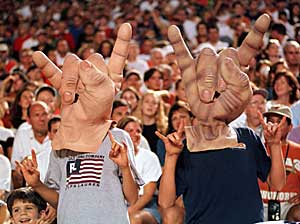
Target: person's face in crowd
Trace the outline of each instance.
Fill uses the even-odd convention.
[[[153,62],[154,66],[155,66],[159,65],[163,63],[164,58],[161,52],[159,51],[155,51],[151,53],[151,61]]]
[[[101,53],[102,51],[102,55],[105,59],[105,57],[110,57],[110,53],[111,51],[112,45],[108,43],[104,43],[102,46]]]
[[[129,107],[127,106],[120,106],[118,107],[113,110],[111,118],[117,122],[118,122],[123,118],[129,115],[130,114],[129,111]]]
[[[250,101],[250,102],[245,109],[245,113],[247,117],[248,124],[250,124],[256,127],[260,125],[260,122],[257,111],[264,113],[266,110],[266,99],[260,94],[256,94],[254,95],[253,95]]]
[[[15,224],[31,223],[35,224],[39,218],[40,216],[40,212],[39,214],[38,208],[35,204],[21,200],[15,200],[13,205],[12,208],[12,218]]]
[[[41,73],[39,69],[40,68],[35,68],[37,69],[34,69],[27,73],[27,77],[30,78],[28,79],[32,81],[43,82],[43,77],[42,79]]]
[[[23,109],[27,109],[32,102],[34,97],[34,96],[33,92],[29,91],[30,90],[25,90],[21,95],[20,99],[19,104],[22,108]]]
[[[106,35],[104,31],[97,31],[94,36],[94,42],[98,44],[99,44],[104,40],[106,39]]]
[[[135,122],[130,122],[125,126],[124,130],[129,133],[130,136],[132,141],[135,148],[137,148],[140,143],[141,139],[141,137],[142,129],[139,123]]]
[[[179,67],[177,63],[172,63],[171,67],[173,71],[172,74],[172,79],[173,83],[176,83],[177,80],[181,79],[181,72]]]
[[[50,50],[47,55],[48,59],[49,58],[55,65],[57,60],[56,58],[56,55],[54,50]]]
[[[33,131],[42,135],[46,135],[48,131],[47,128],[49,115],[48,110],[48,108],[43,106],[40,104],[35,104],[31,106],[29,114],[29,122],[32,126]]]
[[[268,48],[267,50],[266,48],[266,53],[268,54],[269,58],[269,59],[271,62],[272,63],[273,63],[279,60],[280,56],[279,51],[279,45],[275,43],[272,43]]]
[[[74,26],[76,27],[80,27],[82,24],[82,20],[80,16],[74,16],[73,21]]]
[[[85,34],[90,36],[91,35],[95,34],[94,33],[94,28],[92,24],[89,24],[85,27],[84,32]]]
[[[21,52],[20,56],[20,60],[21,64],[26,65],[31,65],[33,62],[32,56],[32,52],[30,51],[24,51],[22,52]]]
[[[275,82],[274,85],[274,89],[278,97],[286,95],[290,95],[288,94],[292,91],[292,87],[290,86],[289,86],[287,78],[283,76],[279,77]]]
[[[142,104],[142,113],[144,116],[153,117],[155,116],[158,110],[159,106],[159,102],[158,98],[154,97],[154,95],[150,94],[148,94],[144,96]]]
[[[88,48],[85,49],[82,54],[82,59],[85,60],[91,55],[96,52],[95,51],[93,48],[88,47]]]
[[[38,35],[37,38],[37,39],[39,43],[39,45],[46,44],[47,42],[47,35],[44,33],[42,33]]]
[[[163,82],[163,78],[161,73],[159,71],[155,71],[152,75],[145,83],[148,89],[154,90],[157,91],[162,89]]]
[[[184,85],[182,81],[181,81],[178,86],[178,87],[175,92],[176,92],[176,95],[179,101],[180,100],[186,102],[187,102],[187,98],[186,97]]]
[[[204,35],[202,36],[207,36],[207,28],[205,24],[199,24],[198,29],[199,30],[197,30],[199,35],[201,36]]]
[[[184,124],[188,126],[191,125],[191,118],[189,114],[185,109],[182,108],[174,112],[171,118],[172,125],[175,131],[177,131],[179,127],[181,119],[182,120],[184,120]]]
[[[66,28],[67,26],[65,22],[64,21],[60,21],[58,24],[58,30],[60,34],[64,34],[66,32]]]
[[[126,79],[125,83],[126,81],[126,86],[130,86],[134,87],[138,92],[140,90],[141,86],[142,85],[141,80],[138,76],[139,75],[131,75]]]
[[[21,78],[19,74],[14,74],[13,77],[14,77],[12,87],[15,92],[17,92],[23,87],[24,83],[24,82]]]
[[[0,60],[1,62],[5,62],[8,58],[8,54],[9,56],[8,51],[4,50],[5,51],[0,51]]]
[[[144,40],[144,41],[141,46],[141,52],[144,54],[150,54],[150,52],[153,47],[153,42],[150,40]]]
[[[128,90],[129,91],[125,91],[122,95],[122,99],[126,100],[130,107],[133,112],[137,107],[138,103],[138,100],[136,96],[132,91]]]
[[[219,31],[215,28],[210,28],[208,31],[208,38],[211,43],[217,43],[219,40]]]
[[[55,122],[51,124],[51,128],[49,132],[48,133],[49,139],[52,140],[54,139],[54,137],[58,130],[61,123],[62,122],[58,121],[56,122]]]
[[[281,140],[286,140],[286,138],[288,134],[291,130],[293,126],[292,125],[292,124],[289,125],[287,121],[288,120],[286,120],[283,125],[281,131]],[[271,114],[267,116],[267,122],[270,122],[279,124],[282,118],[282,116],[274,114],[275,115]]]
[[[299,67],[300,63],[300,48],[297,49],[297,47],[292,45],[288,46],[287,45],[285,52],[285,58],[288,64],[288,65],[292,66],[296,66],[298,65]]]
[[[48,105],[49,111],[52,115],[56,109],[56,97],[54,96],[53,95],[50,91],[46,90],[41,92],[40,91],[39,95],[38,95],[36,100],[39,101],[45,102]]]
[[[57,47],[56,49],[59,54],[63,55],[67,54],[67,53],[69,50],[68,44],[66,40],[61,40],[57,43]]]
[[[163,90],[169,90],[170,86],[171,88],[172,82],[171,74],[170,74],[167,72],[169,71],[164,71],[163,74]]]
[[[245,12],[245,10],[242,4],[236,4],[234,8],[234,13],[235,15],[244,16]]]
[[[139,46],[137,44],[133,43],[132,43],[129,45],[128,58],[132,58],[134,59],[138,56],[139,52]]]

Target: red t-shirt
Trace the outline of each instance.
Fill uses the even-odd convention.
[[[273,200],[277,200],[281,202],[287,201],[294,196],[298,194],[300,194],[300,144],[299,144],[289,141],[288,146],[286,145],[282,146],[282,150],[284,159],[285,159],[287,150],[289,147],[288,153],[285,164],[287,172],[287,176],[286,183],[282,190],[281,191],[277,193],[277,191],[273,189],[269,189],[268,183],[264,183],[259,180],[259,184],[263,201],[266,203],[271,199]],[[269,153],[269,149],[267,149],[268,151]]]

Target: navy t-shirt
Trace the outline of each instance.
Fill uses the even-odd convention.
[[[266,181],[271,165],[271,161],[267,154],[264,146],[260,139],[251,129],[245,128],[236,128],[238,140],[246,145],[246,149],[230,148],[220,150],[191,153],[186,149],[186,144],[178,160],[176,168],[176,190],[177,196],[183,195],[183,197],[186,213],[185,222],[189,224],[213,224],[217,223],[244,224],[253,223],[263,221],[263,207],[259,187],[257,181],[257,177],[264,181]]]

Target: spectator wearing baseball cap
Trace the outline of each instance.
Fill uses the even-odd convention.
[[[122,89],[125,89],[129,87],[133,87],[137,92],[140,92],[140,89],[142,85],[141,75],[139,71],[135,69],[129,69],[131,70],[127,71],[123,80],[122,87]]]
[[[267,120],[267,122],[275,123],[280,124],[281,141],[282,153],[284,160],[286,171],[286,183],[283,188],[279,192],[273,189],[265,183],[262,183],[259,179],[259,184],[264,205],[265,220],[266,222],[268,217],[268,221],[279,220],[300,221],[299,216],[295,220],[295,214],[300,214],[300,207],[296,205],[300,203],[300,169],[298,165],[300,158],[300,145],[294,142],[287,139],[288,134],[291,130],[293,126],[291,122],[292,118],[292,113],[290,107],[282,104],[278,104],[273,106],[266,112],[262,114]],[[280,208],[276,214],[271,212],[272,208],[268,210],[272,203],[276,203]],[[269,150],[267,142],[266,144],[267,151]],[[272,218],[276,215],[276,219]],[[285,120],[283,121],[283,117]]]

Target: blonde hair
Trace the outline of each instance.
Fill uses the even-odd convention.
[[[158,107],[157,111],[155,115],[155,122],[157,126],[158,131],[164,134],[165,134],[167,129],[168,123],[168,119],[165,113],[165,110],[163,101],[158,91],[148,90],[148,91],[144,93],[140,101],[139,102],[138,107],[137,107],[135,116],[138,118],[144,123],[143,119],[142,106],[145,96],[152,95],[158,102]]]

